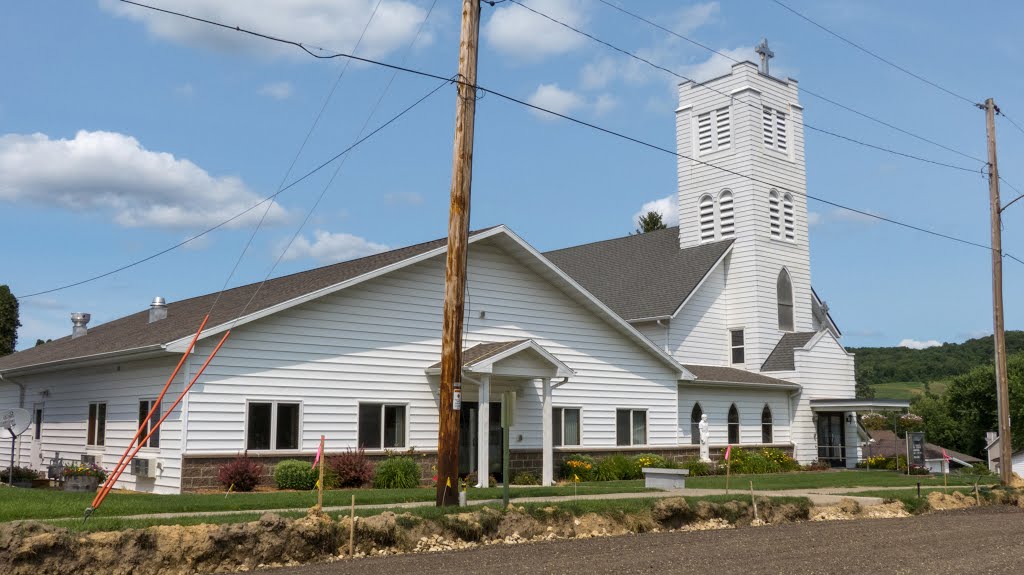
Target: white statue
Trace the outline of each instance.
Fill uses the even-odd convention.
[[[701,419],[698,425],[700,440],[700,460],[706,462],[710,462],[709,433],[708,418],[706,414],[702,414]]]

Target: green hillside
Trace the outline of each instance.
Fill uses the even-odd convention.
[[[849,348],[850,352],[856,354],[856,376],[858,397],[879,397],[895,399],[911,399],[923,395],[927,384],[932,394],[940,394],[944,391],[945,383],[953,377],[967,372],[979,366],[991,365],[993,360],[993,336],[966,340],[962,343],[948,343],[938,346],[920,350],[898,347],[875,347]],[[1024,331],[1006,331],[1007,353],[1012,354],[1024,351]]]

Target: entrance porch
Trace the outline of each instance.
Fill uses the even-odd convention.
[[[901,411],[909,408],[909,402],[900,400],[836,399],[814,399],[809,402],[815,421],[817,455],[818,461],[827,462],[833,467],[854,468],[861,457],[861,447],[871,440],[866,431],[859,423],[858,413],[884,411]]]

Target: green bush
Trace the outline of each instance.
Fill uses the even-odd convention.
[[[715,474],[715,467],[713,463],[701,461],[698,457],[692,456],[684,460],[677,466],[681,469],[689,469],[689,477],[707,476]]]
[[[478,475],[476,471],[469,473],[463,481],[464,485],[468,487],[475,487],[478,483]],[[497,479],[492,475],[488,475],[488,487],[497,487]],[[515,479],[513,479],[512,483],[515,483]]]
[[[586,455],[578,454],[573,454],[568,456],[563,460],[561,468],[561,476],[564,480],[573,481],[574,477],[578,477],[580,481],[594,481],[597,477],[598,464],[594,458]]]
[[[642,476],[642,468],[646,467],[651,468],[671,468],[675,467],[674,465],[661,455],[649,453],[643,453],[636,456],[633,460],[638,476]]]
[[[765,448],[760,452],[765,458],[778,464],[780,472],[784,472],[799,471],[801,467],[797,461],[782,450],[774,448]]]
[[[395,456],[386,459],[378,465],[373,481],[374,488],[381,489],[405,489],[419,487],[421,472],[420,467],[413,458],[405,456]]]
[[[274,471],[274,478],[277,489],[304,490],[310,490],[314,488],[316,480],[310,462],[298,460],[283,460],[276,465]]]
[[[989,469],[985,463],[980,462],[973,465],[973,466],[961,468],[953,473],[966,476],[975,476],[984,477],[997,475]]]
[[[538,485],[541,483],[534,474],[526,471],[521,471],[513,476],[511,483],[515,485]]]
[[[602,481],[610,481],[639,479],[642,475],[639,469],[636,465],[635,460],[622,454],[614,454],[601,459],[598,464],[597,475],[597,480]]]

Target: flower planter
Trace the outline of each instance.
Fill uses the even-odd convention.
[[[66,476],[64,481],[63,490],[69,492],[94,492],[97,490],[99,483],[99,478],[91,476]]]

